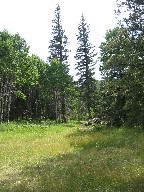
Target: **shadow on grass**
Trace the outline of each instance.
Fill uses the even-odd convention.
[[[110,136],[104,131],[98,133],[96,132],[88,132],[78,131],[68,136],[71,141],[71,145],[77,148],[76,152],[65,154],[61,154],[55,157],[51,157],[43,159],[38,165],[35,165],[24,168],[21,172],[7,175],[7,177],[0,182],[0,191],[3,192],[59,192],[96,192],[94,191],[103,192],[118,192],[129,192],[127,191],[136,192],[142,192],[144,188],[144,164],[135,155],[129,146],[124,146],[120,149],[119,145],[117,143],[119,137],[120,140],[122,134],[124,136],[123,132],[119,135],[115,135],[115,138],[109,143],[108,139],[112,138],[113,132],[109,133]],[[99,148],[94,144],[99,142]],[[128,138],[126,139],[131,139],[129,135]],[[112,141],[114,143],[112,146]]]
[[[46,160],[41,164],[37,165],[39,166],[28,167],[18,174],[9,175],[9,177],[1,182],[0,187],[1,192],[5,191],[12,192],[39,192],[43,191],[48,192],[74,192],[72,191],[78,192],[85,191],[83,192],[92,191],[90,192],[98,191],[100,192],[105,191],[121,191],[142,192],[144,188],[144,176],[141,175],[136,177],[132,176],[127,178],[125,174],[120,173],[113,170],[109,170],[106,162],[101,163],[97,158],[89,159],[84,157],[83,154],[66,154],[68,155],[59,156],[55,158],[50,158]]]
[[[76,147],[81,147],[79,148],[88,149],[95,148],[98,150],[99,148],[99,150],[111,147],[119,148],[123,148],[125,147],[133,150],[138,149],[139,149],[143,146],[141,142],[144,138],[144,131],[140,130],[131,129],[119,128],[116,129],[114,128],[105,129],[101,128],[97,129],[85,128],[81,128],[83,129],[81,129],[76,130],[78,131],[68,135],[68,137],[72,140],[71,144]]]

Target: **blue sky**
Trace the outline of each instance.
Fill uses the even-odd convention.
[[[80,18],[83,13],[87,23],[90,25],[90,40],[95,47],[96,45],[96,50],[98,53],[98,48],[101,42],[104,41],[104,36],[107,30],[116,26],[117,22],[115,18],[114,12],[115,6],[115,0],[57,0],[0,0],[0,30],[7,29],[10,33],[14,34],[18,32],[27,42],[30,47],[30,54],[35,54],[45,61],[48,55],[48,50],[49,40],[51,39],[52,25],[52,21],[55,17],[54,11],[56,7],[56,4],[60,4],[61,10],[61,17],[63,28],[68,38],[70,43],[69,47],[71,51],[69,59],[70,65],[70,73],[75,76],[75,69],[74,65],[76,61],[74,59],[75,51],[77,47],[76,36],[78,32],[78,25]],[[96,70],[96,79],[101,79],[100,74],[98,70],[99,66],[97,63]]]

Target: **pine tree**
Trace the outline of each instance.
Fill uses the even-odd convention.
[[[55,11],[55,19],[51,22],[53,22],[52,31],[52,39],[50,42],[49,49],[49,53],[50,55],[48,59],[50,63],[55,63],[57,59],[57,61],[59,64],[58,66],[62,65],[65,70],[65,75],[68,76],[69,69],[68,62],[68,50],[66,47],[68,44],[68,39],[66,35],[65,36],[65,32],[62,27],[61,20],[60,7],[58,4]],[[66,82],[65,78],[63,78],[63,82],[61,84],[61,88],[59,88],[60,92],[57,90],[55,90],[55,96],[56,98],[59,97],[59,99],[55,99],[55,105],[57,109],[56,109],[55,113],[57,113],[57,111],[59,111],[59,115],[57,116],[61,116],[63,122],[66,122],[66,93],[65,80]],[[56,81],[62,81],[58,79],[59,75],[59,69],[56,69],[57,75],[56,73],[57,78]],[[56,101],[59,100],[59,103]]]
[[[56,19],[52,20],[53,25],[52,26],[52,40],[50,40],[49,50],[49,54],[50,54],[48,58],[49,62],[53,59],[57,59],[58,60],[64,64],[67,64],[68,56],[68,52],[69,52],[67,48],[66,47],[68,44],[68,39],[66,35],[65,36],[65,32],[62,27],[61,20],[60,7],[58,4],[55,11],[55,18]]]
[[[78,72],[77,74],[79,78],[78,79],[78,84],[81,90],[81,96],[85,104],[85,106],[89,119],[91,116],[91,108],[92,104],[91,101],[94,96],[93,93],[94,92],[93,87],[94,81],[93,77],[95,73],[94,72],[94,67],[96,63],[96,62],[93,61],[96,55],[94,47],[90,42],[89,39],[89,31],[90,33],[89,27],[86,22],[84,17],[82,14],[81,19],[78,28],[79,33],[77,36],[77,40],[79,45],[77,49],[77,52],[75,57],[77,61],[76,68],[75,68]]]

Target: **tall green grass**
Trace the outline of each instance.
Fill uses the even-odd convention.
[[[139,129],[129,129],[125,128],[117,129],[104,129],[97,131],[90,129],[78,129],[80,128],[77,124],[55,125],[44,124],[40,125],[23,123],[23,124],[12,123],[0,125],[0,191],[3,192],[39,192],[43,191],[48,192],[94,192],[96,191],[101,192],[105,191],[112,192],[123,192],[127,191],[134,192],[140,192],[144,191],[144,132]]]

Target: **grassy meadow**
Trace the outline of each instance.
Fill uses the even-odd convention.
[[[116,129],[112,128],[108,129],[103,128],[99,130],[83,129],[79,124],[71,123],[61,125],[47,124],[41,124],[12,123],[8,124],[0,124],[0,192],[96,192],[144,192],[144,132],[140,129],[134,129],[122,128]]]

